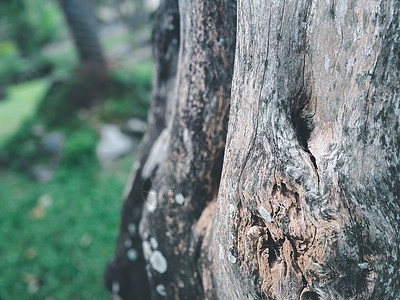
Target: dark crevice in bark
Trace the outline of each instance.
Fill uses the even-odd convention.
[[[302,295],[300,300],[318,300],[320,299],[319,295],[316,292],[308,291],[303,294]]]
[[[271,269],[273,265],[277,260],[280,256],[280,248],[282,247],[283,241],[279,240],[275,242],[271,235],[271,234],[267,229],[267,238],[264,242],[261,249],[262,250],[268,249],[268,264]]]
[[[195,270],[199,276],[199,280],[197,281],[202,291],[205,292],[202,280],[201,279],[202,271],[201,273],[201,268],[199,265],[199,264],[201,257],[201,251],[203,243],[203,237],[205,236],[200,236],[195,249],[194,258]]]
[[[308,144],[311,134],[314,129],[313,119],[313,115],[309,112],[310,98],[311,98],[309,94],[306,90],[302,89],[291,99],[290,104],[290,115],[292,124],[295,130],[296,136],[299,143],[305,152],[307,152],[313,165],[319,181],[318,167],[314,156],[309,149]]]

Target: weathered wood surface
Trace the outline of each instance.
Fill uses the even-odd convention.
[[[400,207],[400,139],[399,124],[400,110],[399,87],[400,54],[399,1],[239,1],[237,43],[230,118],[224,167],[209,257],[214,260],[212,271],[215,295],[221,299],[400,299],[399,233]]]
[[[151,109],[152,115],[165,110],[170,117],[160,126],[156,126],[158,134],[147,134],[144,142],[145,146],[133,173],[134,180],[128,184],[129,195],[126,200],[122,212],[121,230],[117,243],[117,251],[109,266],[105,276],[107,286],[124,299],[138,297],[146,298],[146,284],[142,284],[142,275],[148,276],[150,297],[154,299],[167,296],[182,299],[204,299],[202,281],[197,265],[205,224],[198,220],[207,206],[207,211],[215,211],[215,206],[221,173],[227,126],[235,44],[236,10],[235,1],[188,1],[179,2],[180,23],[167,23],[172,17],[165,17],[161,11],[158,17],[165,20],[155,23],[156,34],[161,38],[164,30],[180,31],[180,35],[161,40],[165,43],[161,45],[156,39],[154,47],[161,53],[155,57],[157,76],[163,80],[173,77],[174,84],[159,86],[155,85],[155,97],[153,101],[157,101],[157,96],[168,95],[169,103],[158,102]],[[165,57],[179,54],[177,73],[168,73],[169,68],[166,64]],[[179,51],[165,53],[163,49],[171,44],[179,46]],[[128,251],[133,249],[137,252],[138,256],[133,262],[129,262]],[[162,6],[163,11],[169,8],[173,1],[167,0]],[[210,223],[212,215],[205,214],[204,220]],[[129,234],[129,228],[135,228],[135,235]]]
[[[400,44],[400,3],[394,1],[285,1],[239,0],[237,5],[232,1],[198,1],[180,0],[179,5],[180,22],[179,55],[176,71],[163,77],[163,53],[178,54],[161,50],[155,60],[158,78],[170,78],[169,84],[155,84],[155,95],[168,95],[166,105],[153,98],[152,117],[161,110],[166,117],[160,126],[151,125],[125,202],[115,258],[109,268],[108,287],[119,283],[118,295],[125,299],[139,297],[137,283],[144,282],[145,298],[162,299],[400,299],[400,268],[398,260],[400,240],[400,100],[399,96]],[[127,264],[128,246],[130,240],[139,257]],[[155,48],[166,49],[175,41],[171,38]],[[229,103],[231,107],[227,137],[226,131]]]
[[[186,0],[179,2],[181,21],[181,36],[177,80],[176,103],[174,119],[168,128],[166,143],[168,148],[166,155],[152,180],[152,187],[148,194],[139,229],[143,242],[144,255],[148,263],[148,273],[152,298],[161,298],[165,296],[178,299],[204,299],[202,277],[197,265],[205,225],[199,220],[203,211],[213,210],[216,201],[222,165],[229,108],[230,90],[232,76],[235,41],[235,18],[228,18],[235,13],[236,6],[230,1],[198,1]],[[208,222],[212,219],[206,218]]]

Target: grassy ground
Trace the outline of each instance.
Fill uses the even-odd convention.
[[[38,183],[30,177],[28,171],[24,172],[20,168],[0,169],[0,300],[37,299],[109,299],[110,295],[103,285],[103,273],[107,262],[114,250],[122,201],[121,195],[134,159],[134,153],[117,161],[111,168],[103,169],[95,159],[95,146],[97,141],[96,126],[102,122],[111,122],[122,124],[132,115],[146,117],[150,92],[152,72],[151,61],[146,61],[136,65],[132,70],[122,70],[113,74],[117,89],[121,91],[108,99],[89,116],[83,120],[76,117],[72,128],[58,128],[54,130],[64,133],[65,139],[61,163],[56,170],[53,180],[44,184]],[[35,81],[18,85],[10,88],[7,100],[0,107],[0,127],[6,134],[3,139],[14,134],[21,137],[13,143],[0,145],[0,152],[8,149],[8,159],[23,158],[28,150],[26,142],[31,140],[31,125],[41,121],[35,115],[30,122],[23,122],[33,115],[48,85],[47,81]],[[32,160],[43,155],[33,146]]]
[[[7,93],[6,99],[0,101],[0,147],[18,128],[24,119],[34,115],[36,107],[46,91],[49,85],[48,81],[44,79],[41,79],[15,85],[7,89],[6,95]]]
[[[134,116],[146,119],[149,103],[152,75],[152,62],[148,59],[136,64],[129,63],[134,53],[113,57],[117,50],[136,47],[135,32],[131,31],[101,38],[106,56],[110,61],[111,77],[114,85],[109,97],[96,109],[78,114],[67,121],[65,127],[51,127],[35,112],[51,83],[51,78],[58,79],[72,74],[78,63],[78,57],[71,40],[65,37],[67,29],[59,7],[54,1],[27,1],[29,16],[11,9],[15,16],[8,11],[0,9],[0,33],[6,36],[0,43],[0,85],[7,88],[6,100],[0,101],[0,300],[39,299],[49,300],[68,299],[110,299],[110,295],[103,286],[103,272],[107,262],[114,250],[118,228],[123,188],[128,178],[130,168],[134,160],[134,154],[124,157],[107,170],[101,167],[95,157],[95,147],[98,137],[95,129],[102,123],[124,124],[128,118]],[[65,138],[60,165],[56,168],[53,180],[44,184],[37,182],[30,177],[29,168],[36,164],[46,164],[48,160],[39,149],[40,138],[32,135],[33,125],[42,125],[46,133],[54,131],[62,133]],[[48,78],[12,85],[23,80],[30,80],[44,74]],[[51,74],[34,71],[44,66],[50,66]],[[50,99],[52,103],[63,102],[62,94]],[[25,46],[17,46],[16,37],[21,34]],[[20,30],[21,25],[31,31]],[[54,115],[62,117],[62,112]]]
[[[121,160],[111,169],[103,169],[92,162],[72,167],[62,166],[57,169],[54,180],[46,184],[39,184],[18,173],[0,171],[0,200],[1,204],[0,215],[1,224],[0,231],[0,298],[4,300],[10,299],[108,299],[109,295],[102,285],[102,276],[107,260],[113,252],[118,226],[119,212],[121,205],[121,195],[133,158],[133,154]]]

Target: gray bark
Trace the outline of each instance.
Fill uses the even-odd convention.
[[[399,3],[395,1],[240,1],[238,9],[238,32],[228,139],[217,212],[214,220],[212,241],[209,256],[214,259],[213,273],[215,294],[222,299],[268,298],[275,299],[398,299],[400,295],[399,240],[400,201],[399,126],[400,107],[399,94]]]
[[[181,0],[179,4],[180,20],[180,49],[174,90],[168,89],[174,107],[158,139],[146,140],[148,156],[137,165],[143,178],[151,178],[145,188],[136,192],[132,188],[123,210],[119,246],[130,217],[139,230],[136,247],[148,280],[150,298],[159,299],[400,299],[399,233],[400,209],[400,102],[399,94],[400,46],[400,4],[395,1],[239,1],[236,9],[234,1],[195,1]],[[146,199],[135,206],[134,194]],[[229,103],[230,113],[227,137],[225,132]],[[131,278],[137,270],[131,269],[123,275]],[[155,94],[165,92],[155,84]],[[158,111],[156,104],[151,112]]]

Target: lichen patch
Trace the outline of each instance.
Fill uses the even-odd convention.
[[[156,271],[161,274],[165,273],[167,269],[167,262],[165,258],[160,251],[156,250],[152,252],[150,258],[150,264],[152,268]]]
[[[177,204],[182,205],[183,205],[185,201],[185,197],[180,193],[179,193],[175,195],[175,200]]]
[[[157,206],[157,194],[155,190],[150,190],[147,197],[146,206],[147,211],[151,213],[154,212]]]
[[[165,286],[162,284],[160,284],[156,286],[156,290],[159,295],[163,296],[167,296],[167,294]]]
[[[258,211],[262,218],[268,223],[272,223],[273,221],[271,214],[266,210],[264,206],[260,206],[258,209]]]

